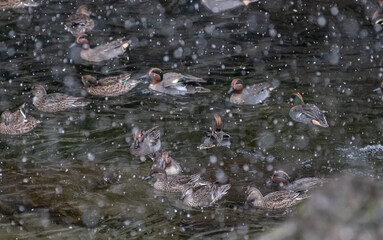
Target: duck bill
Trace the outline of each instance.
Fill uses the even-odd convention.
[[[137,138],[134,142],[134,149],[138,149],[140,147],[140,143],[138,139]]]
[[[230,94],[234,91],[234,88],[232,86],[227,93]]]
[[[8,126],[10,122],[9,118],[8,117],[4,119],[4,122],[6,126]]]
[[[380,87],[373,90],[375,92],[381,92],[382,90],[382,88]]]
[[[147,74],[145,74],[141,76],[140,75],[139,79],[145,79],[149,78],[149,75]]]
[[[147,181],[145,180],[149,180],[154,177],[151,175],[149,175],[143,179],[143,180]]]

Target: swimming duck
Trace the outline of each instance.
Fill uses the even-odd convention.
[[[137,130],[134,135],[133,143],[132,144],[130,148],[130,152],[132,155],[139,156],[143,156],[159,151],[161,146],[160,135],[160,130],[157,130],[158,126],[156,126],[146,131]]]
[[[83,107],[89,104],[91,102],[85,102],[82,97],[75,97],[60,93],[56,93],[48,94],[45,89],[42,85],[36,85],[32,90],[32,94],[34,95],[33,99],[33,103],[35,107],[41,111],[46,112],[56,112],[79,107]]]
[[[228,94],[231,94],[230,101],[231,102],[235,104],[244,105],[253,105],[261,103],[267,98],[270,96],[270,92],[274,89],[270,83],[264,82],[252,85],[253,86],[248,86],[244,88],[242,80],[238,79],[234,79],[231,83],[231,87],[228,92]]]
[[[174,95],[180,95],[200,93],[206,93],[211,91],[200,86],[193,86],[196,84],[202,83],[206,83],[207,81],[201,78],[196,77],[188,74],[177,73],[173,72],[166,73],[164,74],[162,70],[158,68],[152,68],[149,72],[149,76],[152,80],[149,86],[149,88],[155,91],[160,92],[167,94]]]
[[[170,157],[168,152],[166,150],[161,156],[154,159],[154,162],[152,166],[152,170],[156,168],[161,168],[165,170],[167,175],[176,175],[180,173],[181,173],[182,169],[179,163],[174,160],[174,159]]]
[[[17,135],[26,133],[32,131],[36,126],[40,122],[33,117],[26,114],[24,107],[24,104],[20,106],[16,112],[12,113],[8,110],[5,110],[1,115],[0,132],[1,134],[12,135]]]
[[[271,178],[273,182],[278,184],[280,188],[287,190],[295,191],[298,192],[303,191],[307,191],[311,189],[323,186],[327,181],[327,180],[319,178],[314,177],[310,177],[298,179],[293,182],[292,183],[291,179],[287,173],[281,170],[277,170],[276,172],[275,170]]]
[[[203,0],[201,1],[204,6],[213,12],[216,13],[222,12],[228,10],[239,7],[240,6],[246,6],[253,2],[256,2],[260,0]]]
[[[98,80],[94,77],[90,75],[86,75],[82,76],[82,81],[86,90],[89,94],[97,96],[101,96],[112,97],[122,95],[128,92],[136,86],[140,82],[139,80],[131,79],[131,73],[127,73],[118,76],[114,76],[103,78]]]
[[[92,13],[86,5],[82,5],[77,9],[76,14],[75,14],[68,17],[65,24],[65,30],[69,31],[72,35],[76,36],[81,33],[86,33],[84,32],[91,31],[94,27],[94,21],[89,17]]]
[[[155,189],[162,191],[169,192],[182,192],[189,188],[189,187],[198,186],[198,182],[200,181],[200,176],[199,174],[189,175],[167,175],[165,170],[161,168],[154,168],[149,176],[144,179],[146,180],[155,177],[156,181],[153,185]]]
[[[190,187],[183,191],[183,194],[181,199],[183,199],[183,203],[188,206],[195,207],[206,207],[210,206],[219,200],[225,195],[227,194],[227,192],[231,187],[231,185],[229,184],[218,186],[217,184],[209,183],[211,184],[204,185],[195,191],[194,191],[192,187]]]
[[[84,33],[80,33],[76,39],[76,43],[81,46],[80,55],[81,59],[91,62],[100,62],[111,59],[123,54],[126,50],[130,44],[130,41],[125,40],[121,38],[105,44],[104,45],[100,45],[94,48],[90,48],[88,35]],[[76,45],[72,44],[71,48]],[[79,49],[75,48],[76,52]]]
[[[275,210],[281,209],[293,206],[300,200],[304,199],[300,193],[292,191],[280,191],[272,192],[263,197],[262,193],[258,189],[254,187],[250,187],[246,192],[248,194],[246,202],[252,206],[257,208]]]
[[[231,143],[231,136],[221,130],[221,118],[218,114],[214,116],[215,130],[211,129],[211,131],[210,132],[206,132],[206,135],[203,141],[203,144],[200,145],[200,149],[204,149],[211,148],[218,146],[225,146],[229,147]]]
[[[34,7],[39,5],[39,3],[35,2],[32,0],[0,0],[0,9],[18,8],[21,7]]]
[[[294,106],[290,109],[289,114],[290,116],[294,121],[303,123],[308,124],[312,123],[311,124],[323,127],[329,127],[325,116],[323,112],[318,107],[313,104],[304,104],[302,96],[298,93],[292,93],[291,96],[290,101],[294,103],[293,104]]]
[[[373,15],[371,19],[372,24],[375,25],[383,25],[383,0],[379,0],[377,8]]]

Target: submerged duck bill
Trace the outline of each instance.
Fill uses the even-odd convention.
[[[138,149],[140,147],[140,143],[138,139],[136,141],[135,139],[134,145],[134,149]]]
[[[148,180],[153,178],[153,176],[151,175],[149,175],[145,177],[144,176],[143,180]]]

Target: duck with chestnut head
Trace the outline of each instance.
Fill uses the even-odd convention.
[[[274,171],[273,175],[271,177],[272,182],[278,184],[278,188],[281,189],[299,192],[305,192],[322,186],[327,183],[327,180],[322,178],[313,177],[309,177],[298,179],[294,181],[292,181],[288,174],[285,172],[281,170],[276,170],[278,171]]]
[[[169,156],[169,154],[166,150],[162,155],[154,157],[154,162],[152,166],[152,170],[156,168],[161,168],[165,170],[167,175],[176,175],[180,173],[181,173],[182,169],[179,163]]]
[[[319,126],[327,128],[329,126],[323,111],[320,110],[316,105],[312,104],[305,104],[301,95],[302,94],[296,93],[292,93],[291,96],[290,100],[293,104],[293,107],[290,109],[289,114],[290,116],[294,121],[299,122],[306,124],[310,124]]]
[[[146,131],[143,131],[139,129],[135,131],[134,137],[133,138],[133,142],[130,148],[130,152],[132,155],[139,156],[143,156],[159,151],[161,146],[160,135],[160,131],[157,126],[156,126]]]
[[[201,93],[205,93],[210,92],[210,90],[202,87],[199,84],[208,82],[201,78],[197,77],[187,74],[171,72],[164,73],[161,69],[157,68],[150,69],[148,74],[151,80],[149,88],[155,91],[171,95],[181,95]]]
[[[90,48],[89,41],[89,36],[84,33],[80,33],[76,39],[76,43],[71,46],[72,51],[79,51],[80,59],[90,62],[100,62],[112,59],[117,57],[125,53],[130,44],[130,40],[124,40],[123,38],[115,40],[111,42],[98,46],[94,48]],[[72,58],[73,60],[78,61],[77,56],[78,53],[71,52]],[[81,49],[75,46],[81,46]]]
[[[227,94],[231,94],[230,98],[230,102],[240,105],[253,105],[261,103],[270,96],[271,91],[274,89],[272,85],[270,83],[264,82],[244,87],[243,82],[243,81],[239,79],[235,79],[231,82],[231,86]]]
[[[214,122],[215,128],[210,130],[209,132],[206,132],[206,136],[203,138],[203,142],[200,146],[199,148],[201,149],[205,149],[212,148],[218,146],[224,146],[229,147],[231,144],[231,136],[223,131],[222,129],[221,118],[219,115],[214,115]]]

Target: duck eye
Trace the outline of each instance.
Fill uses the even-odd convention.
[[[234,84],[243,84],[241,80],[239,80]]]

